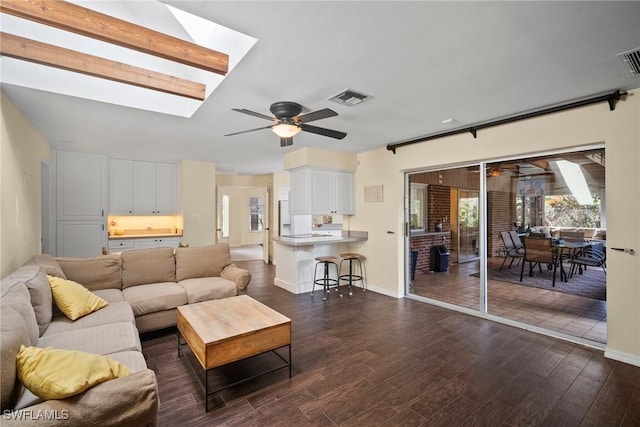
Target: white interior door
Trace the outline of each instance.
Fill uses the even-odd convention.
[[[269,245],[270,233],[269,208],[271,204],[270,194],[267,188],[265,186],[263,200],[264,200],[263,219],[263,225],[264,223],[263,232],[263,240],[262,244],[263,250],[263,259],[264,263],[269,263]]]

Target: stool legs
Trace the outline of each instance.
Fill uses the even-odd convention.
[[[335,287],[337,292],[339,292],[340,297],[343,297],[342,293],[339,290],[339,280],[330,277],[330,273],[329,266],[332,265],[334,266],[336,273],[336,277],[339,277],[338,265],[334,262],[319,262],[315,264],[313,284],[311,295],[312,297],[314,296],[315,286],[317,284],[323,286],[323,301],[326,301],[330,293],[330,288]],[[321,278],[317,279],[317,268],[322,264],[323,266],[323,274]]]
[[[357,281],[361,282],[363,291],[366,291],[366,286],[363,275],[362,264],[361,260],[358,258],[347,258],[341,260],[340,265],[340,272],[342,272],[342,263],[348,260],[348,274],[341,274],[339,277],[340,280],[344,280],[348,282],[348,290],[349,296],[353,296],[352,289],[353,282]],[[358,271],[355,271],[355,267],[354,262],[357,263]]]

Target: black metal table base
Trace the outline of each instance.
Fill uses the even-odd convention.
[[[231,383],[226,384],[213,390],[209,391],[209,372],[236,362],[236,361],[209,369],[204,369],[204,382],[199,381],[205,396],[205,408],[206,412],[209,412],[209,396],[217,393],[221,391],[252,380],[259,377],[272,373],[288,367],[290,379],[292,376],[292,367],[291,344],[289,344],[251,356],[240,360],[245,360],[265,354],[270,352],[276,355],[285,364],[253,375]],[[178,357],[181,357],[181,345],[188,345],[186,342],[181,344],[181,334],[178,330],[177,334],[178,348]],[[277,350],[284,348],[284,347],[288,347],[288,360],[278,353]],[[196,377],[199,377],[193,364],[191,361],[187,360],[187,364],[193,372]]]

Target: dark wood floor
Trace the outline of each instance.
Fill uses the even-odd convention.
[[[224,391],[209,398],[211,411],[205,414],[202,390],[192,370],[177,356],[175,329],[142,336],[143,350],[149,366],[157,372],[160,396],[159,425],[164,426],[222,425],[227,426],[389,426],[412,425],[437,426],[640,426],[640,368],[603,358],[601,352],[493,322],[436,307],[409,299],[395,299],[371,292],[355,292],[353,297],[338,298],[334,293],[328,302],[308,294],[294,295],[272,285],[274,268],[257,261],[237,263],[253,272],[248,294],[292,319],[293,339],[293,376],[290,380],[285,369]],[[221,370],[219,374],[228,378],[272,364],[269,358],[259,358]]]

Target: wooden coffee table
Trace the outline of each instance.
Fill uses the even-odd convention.
[[[180,356],[181,336],[192,351],[204,371],[205,408],[208,413],[208,396],[224,389],[272,372],[288,367],[291,378],[291,320],[276,311],[246,295],[239,296],[180,306],[177,311],[178,343],[178,356]],[[210,370],[233,362],[271,351],[285,363],[280,366],[213,390],[209,390],[208,375]],[[288,347],[288,360],[275,351],[283,347]]]

